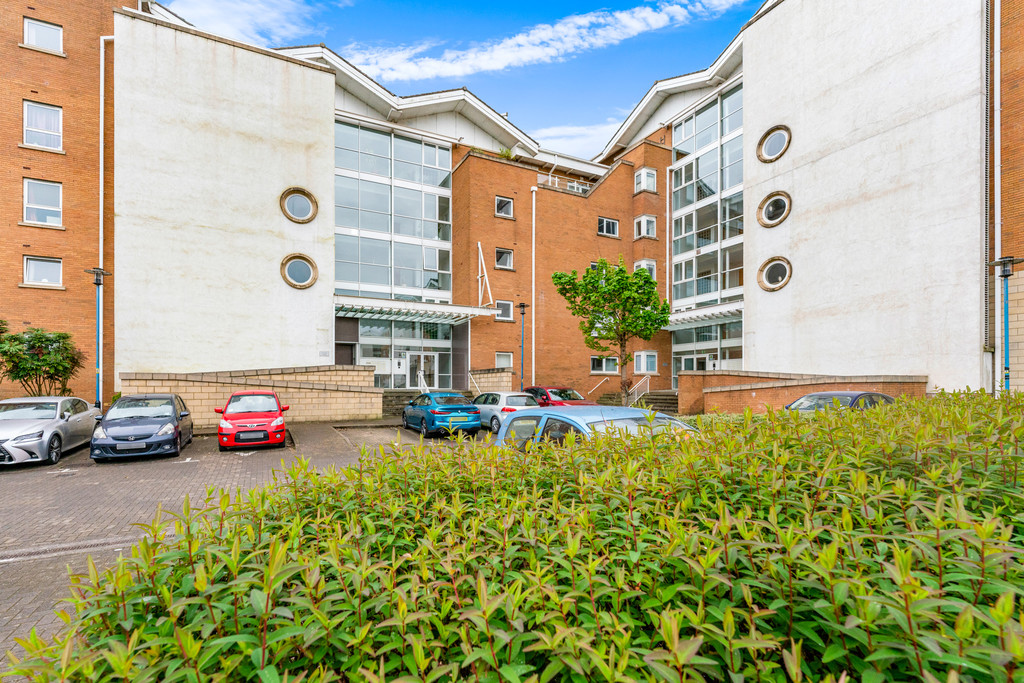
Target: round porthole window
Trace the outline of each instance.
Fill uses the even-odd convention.
[[[780,191],[769,194],[761,203],[758,208],[757,215],[757,219],[762,226],[769,228],[777,226],[787,218],[791,211],[792,201],[790,195]]]
[[[762,137],[757,148],[757,155],[760,161],[767,163],[773,162],[781,157],[788,149],[791,139],[791,133],[788,127],[781,125],[769,129]]]
[[[775,291],[785,286],[790,280],[792,273],[792,268],[790,263],[785,257],[773,257],[765,262],[759,269],[757,277],[760,287],[766,291]]]
[[[317,203],[313,195],[301,188],[293,187],[285,191],[281,196],[280,203],[283,213],[292,221],[298,223],[307,223],[313,220],[317,213]]]
[[[318,271],[316,266],[311,259],[301,254],[291,254],[282,261],[281,272],[283,279],[291,286],[298,289],[308,288],[314,284],[318,276]]]

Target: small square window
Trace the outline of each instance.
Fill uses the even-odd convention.
[[[59,54],[63,54],[63,43],[62,36],[63,30],[61,26],[24,17],[24,26],[23,44]]]
[[[616,237],[618,236],[619,224],[618,220],[599,217],[598,220],[598,234],[601,235]]]
[[[653,374],[657,372],[657,352],[651,351],[642,351],[635,354],[635,372],[638,374]]]
[[[498,311],[496,315],[496,320],[505,321],[514,321],[513,308],[514,305],[512,301],[507,301],[497,300],[496,304]]]
[[[497,216],[511,218],[513,217],[513,199],[497,196],[495,198],[495,213]]]
[[[656,170],[648,168],[644,168],[635,173],[635,184],[634,191],[637,192],[645,191],[656,192],[657,178],[657,174]]]
[[[654,216],[646,215],[635,218],[635,240],[643,237],[656,238],[656,220]]]
[[[513,368],[513,353],[507,352],[497,352],[495,355],[495,368]]]
[[[23,282],[27,284],[58,286],[62,285],[62,259],[25,256]]]
[[[62,226],[62,184],[25,178],[24,183],[23,208],[23,221],[28,222],[56,226]]]
[[[595,374],[618,374],[618,359],[615,357],[609,357],[591,356],[591,372]]]
[[[512,270],[514,267],[513,255],[513,250],[498,248],[496,250],[496,256],[495,267],[498,269],[503,269]]]
[[[57,150],[62,149],[62,108],[33,102],[25,100],[23,114],[23,144]]]

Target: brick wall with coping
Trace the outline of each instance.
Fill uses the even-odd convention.
[[[223,407],[233,392],[250,389],[274,390],[283,404],[291,406],[285,420],[296,422],[376,419],[382,416],[382,390],[373,387],[373,366],[310,366],[304,367],[198,373],[121,373],[122,394],[157,393],[178,393],[183,399],[191,412],[196,429],[215,427],[220,418],[213,408]]]
[[[513,370],[505,368],[471,370],[470,374],[473,379],[470,384],[471,390],[477,393],[496,391],[517,391],[519,385],[518,376]]]
[[[822,391],[871,391],[897,396],[923,397],[926,393],[927,376],[880,375],[870,376],[831,376],[743,371],[681,372],[678,377],[678,413],[686,415],[716,412],[739,413],[748,407],[757,413],[763,413],[770,407],[779,408],[808,393]]]

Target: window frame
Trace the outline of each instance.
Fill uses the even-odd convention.
[[[23,121],[22,130],[23,134],[22,141],[23,145],[35,149],[59,152],[63,152],[63,108],[59,106],[47,104],[33,100],[23,99]],[[30,128],[28,124],[28,110],[30,106],[34,106],[46,109],[55,110],[58,112],[58,128],[57,132],[34,128]],[[38,132],[47,135],[56,135],[59,139],[59,146],[53,147],[28,142],[27,137],[30,130]]]
[[[514,219],[514,199],[498,195],[496,195],[494,205],[494,213],[496,217],[511,219]],[[504,213],[499,210],[499,201],[508,201],[508,214]]]
[[[649,214],[645,214],[634,218],[634,240],[644,238],[657,239],[657,223],[656,216]],[[650,228],[649,232],[641,227],[649,224]]]
[[[590,375],[601,375],[618,376],[620,373],[618,360],[618,356],[600,356],[592,355],[590,358],[591,364]],[[599,370],[595,369],[595,361],[600,364],[602,369]],[[614,365],[613,369],[607,368],[610,360]]]
[[[495,316],[495,321],[514,322],[515,320],[514,312],[515,308],[515,305],[513,301],[505,300],[495,300],[495,305],[498,310]],[[508,304],[508,308],[509,312],[508,317],[504,317],[501,315],[502,309],[502,304]]]
[[[27,255],[23,255],[23,273],[22,284],[27,286],[47,288],[63,288],[63,259],[58,257],[50,257]],[[60,266],[60,278],[58,282],[54,283],[28,280],[29,265],[29,261],[56,263]]]
[[[23,204],[22,221],[27,224],[35,226],[41,226],[51,228],[63,228],[63,184],[59,182],[49,181],[33,178],[23,177]],[[31,220],[28,217],[28,211],[30,207],[53,210],[55,207],[37,204],[31,206],[28,201],[28,188],[30,183],[35,183],[56,186],[59,191],[59,203],[56,208],[59,212],[59,221],[55,224]]]
[[[33,18],[34,17],[23,16],[23,27],[22,46],[56,55],[65,56],[63,41],[63,26],[52,22],[48,22]],[[36,24],[58,29],[60,44],[58,51],[28,41],[28,28],[30,23]]]
[[[655,193],[657,192],[657,170],[650,167],[643,167],[635,173],[634,180],[634,194],[645,191]]]
[[[785,287],[791,280],[793,273],[793,268],[791,263],[787,258],[780,256],[774,256],[765,260],[760,267],[757,274],[757,282],[762,289],[767,292],[775,292]],[[787,269],[786,277],[778,283],[772,284],[768,282],[766,278],[768,269],[775,264],[783,264]]]
[[[619,220],[599,216],[598,221],[597,234],[601,236],[610,237],[619,237]],[[614,230],[609,230],[610,225]],[[602,228],[606,228],[603,231]]]
[[[658,282],[657,278],[658,262],[653,259],[641,259],[634,262],[634,272],[635,272],[641,269],[646,269],[654,282]]]
[[[495,247],[495,269],[504,270],[514,270],[514,250],[505,248],[499,248]],[[509,258],[509,266],[501,265],[500,260],[500,256],[503,254],[508,254]]]
[[[291,287],[298,289],[307,289],[313,286],[317,282],[319,274],[317,265],[311,257],[305,254],[299,253],[291,253],[283,258],[281,262],[280,271],[283,280]],[[292,262],[300,261],[306,264],[310,268],[311,272],[310,279],[305,282],[299,282],[291,277],[288,272],[288,267]]]
[[[769,228],[773,228],[781,224],[788,218],[791,213],[793,205],[791,196],[786,191],[775,191],[770,193],[762,200],[757,209],[756,216],[758,221],[762,227]],[[771,220],[767,217],[766,212],[770,204],[779,199],[783,200],[786,206],[782,214],[776,220]]]
[[[495,368],[506,368],[510,369],[514,368],[514,352],[495,352]],[[498,358],[500,356],[507,356],[509,359],[509,365],[500,365]]]
[[[658,351],[648,350],[634,352],[634,374],[645,375],[658,375]],[[648,364],[646,360],[653,358],[654,370],[641,369],[641,359],[643,359],[643,367],[646,368]]]

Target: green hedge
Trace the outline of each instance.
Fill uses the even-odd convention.
[[[1024,439],[1024,400],[1019,394],[996,400],[981,394],[952,394],[868,411],[835,411],[810,420],[783,414],[707,426],[700,438],[610,439],[517,453],[469,441],[442,448],[366,454],[359,468],[318,473],[302,462],[270,487],[236,498],[213,492],[203,507],[154,521],[145,540],[113,569],[72,579],[76,610],[65,632],[49,645],[34,635],[21,641],[28,653],[11,671],[39,680],[228,681],[340,680],[619,681],[1022,680],[1022,664],[1020,440]]]

